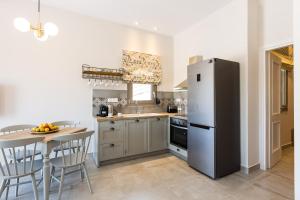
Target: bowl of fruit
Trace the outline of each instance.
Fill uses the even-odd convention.
[[[57,126],[52,125],[54,124],[48,123],[43,123],[41,124],[37,127],[32,128],[31,133],[34,134],[46,134],[53,133],[59,131],[59,127]]]

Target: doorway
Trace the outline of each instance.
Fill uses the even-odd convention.
[[[293,163],[294,153],[293,149],[294,141],[294,76],[293,72],[294,68],[294,52],[293,45],[290,45],[266,51],[267,71],[267,88],[266,93],[267,100],[266,127],[268,137],[266,141],[267,151],[267,168],[272,168],[288,159],[290,162],[293,171]]]

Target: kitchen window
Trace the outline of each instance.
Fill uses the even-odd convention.
[[[154,98],[156,95],[156,86],[152,84],[133,83],[129,83],[128,86],[128,96],[131,101],[131,103],[137,103],[137,102],[141,103],[150,104],[154,103]]]

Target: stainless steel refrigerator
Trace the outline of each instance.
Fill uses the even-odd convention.
[[[188,156],[188,164],[193,168],[214,179],[219,178],[240,170],[240,92],[239,63],[215,58],[193,64],[188,66]]]

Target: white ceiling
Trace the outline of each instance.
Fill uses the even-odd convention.
[[[157,32],[168,35],[174,35],[180,32],[204,18],[216,10],[224,6],[232,0],[41,0],[42,4],[47,4],[47,5],[73,11],[85,15],[92,16],[98,18],[147,30],[152,31],[157,27]],[[139,23],[139,26],[135,25],[135,21]]]

